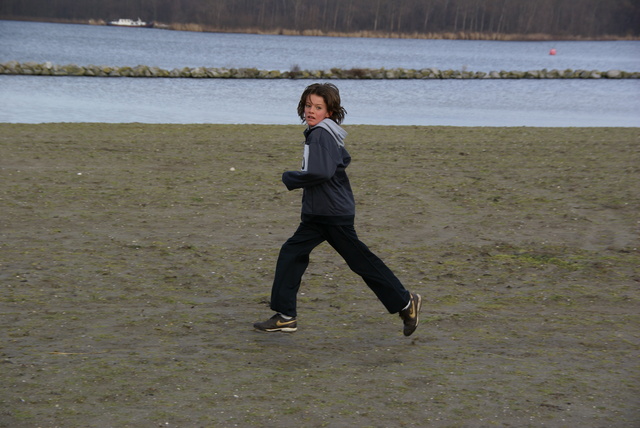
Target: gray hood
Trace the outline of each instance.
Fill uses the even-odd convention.
[[[334,121],[330,118],[325,119],[315,126],[313,128],[321,127],[328,131],[332,135],[336,142],[340,147],[344,147],[344,140],[347,136],[347,132],[342,128]]]

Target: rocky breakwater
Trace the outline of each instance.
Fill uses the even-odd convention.
[[[630,72],[618,70],[599,71],[595,70],[546,70],[477,72],[462,70],[442,70],[435,68],[411,69],[362,69],[358,68],[309,71],[296,68],[289,71],[267,70],[259,70],[255,68],[221,68],[201,67],[191,68],[187,67],[168,70],[157,67],[139,65],[135,67],[120,67],[89,65],[79,66],[74,64],[58,65],[49,62],[43,63],[10,61],[0,64],[0,74],[11,75],[76,76],[103,77],[181,78],[226,78],[249,79],[603,79],[640,79],[640,72]]]

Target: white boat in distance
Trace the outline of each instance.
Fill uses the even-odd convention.
[[[135,27],[139,28],[141,27],[146,28],[153,27],[153,22],[146,22],[141,20],[140,18],[136,21],[129,19],[122,19],[122,18],[115,21],[110,21],[106,24],[110,26],[129,27]]]

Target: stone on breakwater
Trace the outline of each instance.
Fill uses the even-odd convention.
[[[63,66],[63,69],[66,71],[67,75],[74,76],[81,76],[85,74],[85,69],[82,67],[78,66],[74,64],[71,64]]]
[[[82,67],[74,64],[62,65],[54,65],[49,62],[42,64],[32,62],[20,63],[15,60],[0,64],[0,74],[19,75],[87,76],[96,77],[155,77],[188,78],[226,78],[249,79],[526,79],[599,79],[603,78],[616,79],[640,79],[640,72],[628,72],[617,70],[602,71],[594,70],[551,70],[507,71],[475,72],[464,70],[440,70],[436,68],[424,68],[419,70],[398,68],[394,69],[362,69],[358,68],[346,69],[333,68],[329,70],[295,70],[282,72],[275,70],[259,70],[255,68],[243,68],[235,69],[198,67],[194,68],[185,67],[169,70],[141,65],[134,67],[115,67],[91,65]]]

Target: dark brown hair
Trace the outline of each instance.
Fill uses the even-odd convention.
[[[304,123],[305,119],[305,106],[310,95],[316,95],[322,97],[324,100],[328,110],[331,114],[330,119],[339,124],[343,121],[347,112],[341,105],[341,101],[339,91],[337,87],[330,83],[314,83],[314,84],[307,86],[301,97],[297,110],[299,116]]]

